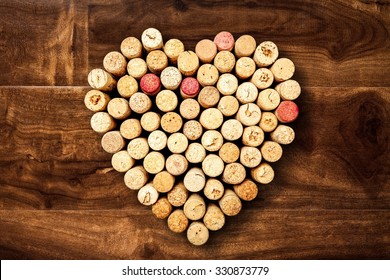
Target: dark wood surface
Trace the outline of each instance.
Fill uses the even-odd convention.
[[[51,1],[0,1],[0,258],[8,259],[226,259],[390,259],[390,2],[388,1],[179,1],[62,1]],[[177,37],[183,40],[187,49],[193,49],[197,41],[212,37],[221,30],[229,30],[236,36],[249,33],[258,41],[271,40],[278,45],[282,56],[291,58],[297,66],[296,78],[304,88],[298,101],[302,113],[295,125],[297,140],[287,148],[281,161],[275,164],[276,178],[271,184],[260,188],[260,194],[254,202],[244,204],[244,210],[237,216],[228,219],[224,230],[212,234],[209,243],[201,248],[189,245],[184,234],[172,234],[164,222],[153,217],[148,207],[140,206],[134,193],[123,185],[123,175],[110,169],[110,156],[100,148],[100,137],[90,129],[89,119],[92,114],[84,107],[83,96],[89,88],[86,79],[89,69],[101,66],[104,55],[111,50],[117,50],[122,39],[130,35],[138,36],[149,26],[159,28],[166,39]]]

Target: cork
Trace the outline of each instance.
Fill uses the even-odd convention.
[[[290,79],[280,83],[275,86],[275,90],[277,90],[282,100],[289,100],[291,101],[296,99],[300,96],[301,92],[301,88],[298,82]]]
[[[91,90],[86,93],[84,100],[84,103],[86,107],[90,110],[94,112],[98,112],[106,110],[107,105],[110,100],[110,99],[109,95],[98,90]]]
[[[154,112],[147,112],[143,114],[140,120],[140,123],[142,127],[145,131],[152,132],[156,130],[160,127],[160,115]]]
[[[238,59],[235,66],[235,72],[238,77],[239,78],[243,80],[250,78],[252,76],[256,69],[256,65],[252,58],[248,57],[242,57]]]
[[[120,127],[120,132],[123,137],[130,140],[136,138],[140,136],[142,132],[142,128],[139,120],[137,119],[132,118],[124,121],[122,123]]]
[[[272,167],[267,163],[263,162],[257,167],[252,169],[251,171],[251,175],[254,180],[259,183],[263,184],[267,184],[271,182],[273,180],[274,176],[274,171]]]
[[[229,51],[229,52],[233,50],[234,44],[235,43],[233,35],[230,32],[226,31],[221,31],[216,35],[214,39],[214,43],[216,44],[218,51]]]
[[[127,100],[123,98],[114,98],[109,101],[109,102],[107,106],[107,111],[113,118],[117,119],[122,120],[126,118],[130,115],[131,111],[129,104]]]
[[[183,129],[183,133],[188,139],[189,140],[193,141],[198,139],[202,136],[203,132],[203,128],[201,124],[197,121],[195,120],[191,120],[184,123]]]
[[[178,132],[172,134],[168,137],[167,144],[168,149],[173,153],[182,153],[187,149],[188,145],[188,140],[186,136],[182,133]]]
[[[223,144],[219,151],[219,157],[226,163],[232,163],[238,160],[239,159],[240,151],[237,145],[233,143],[229,142]]]
[[[120,48],[123,55],[128,59],[138,58],[142,56],[142,45],[140,41],[137,38],[133,37],[126,37],[121,43]]]
[[[234,68],[236,61],[235,57],[234,56],[231,52],[227,51],[220,51],[222,52],[218,52],[214,60],[214,65],[218,70],[221,73],[230,73]]]
[[[243,131],[244,129],[242,125],[238,120],[234,119],[230,119],[226,121],[225,121],[222,126],[221,129],[221,133],[225,140],[226,139],[228,141],[233,141],[237,140],[242,137]]]
[[[148,144],[152,150],[159,151],[163,150],[167,145],[167,136],[163,131],[159,130],[154,130],[156,131],[151,132],[148,137]]]
[[[218,155],[212,154],[210,154],[206,156],[202,163],[202,169],[207,176],[212,177],[217,177],[221,175],[224,169],[224,165],[225,166],[223,161]]]
[[[152,205],[152,212],[155,217],[159,219],[164,219],[168,218],[171,213],[173,209],[172,205],[171,205],[166,197],[162,197],[157,200],[155,204]]]
[[[164,169],[165,163],[165,158],[162,153],[156,151],[152,151],[146,155],[143,161],[143,165],[146,171],[151,174],[156,174],[160,172]]]
[[[157,173],[154,178],[153,181],[153,185],[156,190],[161,193],[166,193],[172,190],[173,187],[175,183],[175,177],[168,172],[166,171],[162,171],[158,173]]]
[[[155,188],[154,189],[153,184],[149,183],[139,189],[137,197],[139,202],[144,205],[149,206],[154,204],[158,200],[159,194]]]
[[[290,127],[285,125],[278,125],[274,131],[270,133],[270,136],[271,140],[283,145],[287,145],[291,143],[292,143],[295,138],[295,134],[294,130]]]
[[[274,63],[270,68],[270,69],[274,76],[274,80],[278,82],[286,81],[292,77],[295,71],[295,66],[293,62],[290,59],[286,58],[278,58]]]
[[[204,147],[201,144],[197,143],[191,143],[185,152],[185,156],[189,163],[200,163],[205,159],[206,155],[206,151]]]
[[[237,113],[236,118],[238,120],[244,125],[247,126],[251,126],[255,125],[259,123],[261,118],[261,111],[259,107],[256,104],[252,103],[246,103],[248,104],[241,105]]]
[[[223,196],[224,192],[224,187],[222,183],[222,182],[217,179],[213,178],[209,178],[206,182],[206,184],[203,190],[205,197],[209,199],[210,200],[218,200]]]
[[[248,35],[242,35],[237,39],[235,43],[234,50],[235,55],[239,58],[244,57],[248,57],[252,55],[255,51],[256,47],[256,41],[252,36]]]
[[[264,139],[264,132],[259,126],[255,125],[253,126],[249,126],[245,128],[244,129],[242,137],[242,143],[247,146],[256,147],[260,146],[263,143]]]
[[[255,199],[257,197],[258,193],[258,188],[256,184],[256,183],[249,179],[245,179],[241,184],[235,185],[233,187],[234,191],[241,200],[247,201],[251,201]]]
[[[199,121],[202,125],[205,128],[211,130],[219,128],[222,125],[223,121],[223,116],[221,112],[216,108],[208,108],[201,113]]]
[[[204,108],[209,108],[213,107],[218,103],[220,98],[220,94],[217,88],[213,86],[207,86],[203,88],[202,89],[198,96],[198,101],[200,105]]]
[[[282,101],[279,106],[275,111],[275,115],[279,121],[279,122],[284,123],[290,123],[296,120],[299,114],[299,109],[297,105],[292,101]]]
[[[147,112],[152,106],[152,102],[150,98],[146,94],[139,92],[137,92],[130,97],[129,102],[130,107],[132,111],[139,114],[143,114]]]
[[[279,93],[276,90],[269,88],[259,92],[257,103],[261,110],[270,111],[276,109],[280,103],[280,97]]]
[[[201,62],[205,64],[207,63],[211,63],[216,55],[217,53],[217,48],[216,44],[212,41],[208,39],[203,39],[196,44],[195,48],[195,52],[199,58]]]
[[[199,246],[203,245],[208,241],[209,237],[209,232],[206,226],[201,222],[192,222],[188,228],[187,233],[187,238],[192,245]]]
[[[259,89],[263,89],[267,88],[271,86],[274,80],[274,77],[272,73],[269,69],[265,68],[258,68],[254,73],[250,81]]]
[[[204,173],[201,168],[196,167],[192,167],[194,168],[189,169],[185,175],[183,181],[185,187],[191,192],[197,192],[201,191],[204,187],[206,182],[206,178]]]
[[[220,208],[225,215],[230,216],[234,216],[238,214],[241,210],[242,208],[242,204],[240,198],[236,195],[234,191],[230,189],[226,189],[224,194],[223,197],[219,200],[219,204]]]
[[[200,111],[200,106],[198,102],[194,99],[190,98],[187,98],[181,102],[179,110],[180,111],[180,115],[184,118],[190,120],[194,119],[199,115]]]
[[[114,129],[116,127],[116,123],[114,120],[108,113],[104,112],[96,112],[91,118],[91,122],[90,120],[91,127],[95,132],[100,133],[105,133],[109,131]]]
[[[236,91],[238,87],[238,81],[236,77],[232,74],[228,73],[225,73],[220,76],[217,83],[217,88],[222,95],[233,95]]]
[[[271,112],[262,112],[261,120],[260,121],[259,125],[261,129],[265,132],[270,132],[274,130],[277,126],[278,125],[278,121],[275,115]]]
[[[158,29],[154,28],[148,28],[142,33],[141,38],[142,44],[146,51],[151,52],[149,51],[160,49],[163,47],[163,40],[161,32]]]
[[[174,112],[168,112],[163,115],[161,119],[161,126],[163,130],[169,133],[173,133],[178,132],[181,128],[183,123],[182,119],[180,115]]]
[[[152,73],[148,73],[143,76],[140,81],[140,86],[143,92],[148,95],[150,96],[154,96],[159,92],[161,88],[161,84],[160,80],[158,76]]]
[[[253,83],[249,82],[244,82],[238,86],[236,93],[236,97],[238,101],[242,104],[253,103],[257,100],[258,94],[258,90],[256,86]]]
[[[129,154],[125,149],[114,154],[113,155],[111,161],[113,167],[116,171],[121,172],[126,172],[135,165],[135,161]]]
[[[115,88],[117,83],[115,79],[111,76],[111,74],[102,69],[98,68],[90,71],[88,75],[88,82],[91,87],[97,90],[100,90],[106,92],[110,92]]]
[[[206,205],[204,199],[199,195],[195,193],[190,195],[188,199],[185,203],[183,207],[183,209],[184,213],[189,220],[198,220],[202,219],[206,211]]]
[[[173,38],[173,39],[168,40],[163,47],[163,49],[168,58],[171,63],[176,64],[177,64],[177,60],[180,54],[181,53],[185,51],[185,47],[183,43],[178,39]]]
[[[210,64],[204,64],[200,66],[197,72],[197,79],[202,86],[212,86],[216,84],[218,80],[219,76],[219,74],[218,70],[214,65]]]
[[[118,80],[117,87],[118,93],[124,98],[129,98],[135,93],[138,91],[138,84],[137,80],[133,77],[128,75],[125,75]]]
[[[183,51],[185,52],[180,53],[178,57],[177,62],[178,68],[183,75],[186,76],[191,76],[195,74],[199,67],[199,59],[196,54],[192,51]]]
[[[147,182],[149,178],[149,174],[146,171],[143,166],[135,166],[127,171],[125,174],[124,179],[125,185],[129,188],[133,190],[138,190],[144,186]]]
[[[172,90],[176,90],[180,85],[182,81],[182,76],[178,68],[171,66],[169,66],[162,70],[160,77],[161,82],[163,86],[167,89]]]
[[[161,90],[156,96],[155,102],[158,108],[163,112],[170,112],[176,109],[176,108],[178,104],[178,99],[176,93],[175,93],[171,90]]]
[[[124,148],[125,146],[125,141],[123,137],[121,135],[119,131],[110,131],[106,133],[102,136],[101,142],[102,148],[107,152],[112,154],[118,152]]]
[[[282,156],[283,151],[281,146],[277,142],[271,141],[264,141],[263,145],[261,147],[261,153],[264,159],[265,160],[269,162],[275,162],[279,160]]]
[[[179,207],[183,205],[187,201],[188,197],[188,190],[187,190],[182,182],[178,182],[180,183],[175,184],[173,188],[168,192],[167,197],[167,198],[171,205],[175,207]]]
[[[215,231],[219,230],[224,226],[225,222],[225,217],[223,213],[220,208],[216,205],[212,203],[208,205],[206,212],[203,218],[203,221],[206,227],[210,230]]]
[[[242,182],[245,179],[246,175],[246,171],[243,165],[239,163],[235,162],[234,163],[230,163],[226,165],[222,176],[222,181],[228,184],[238,184]]]
[[[147,139],[142,137],[143,138],[138,138],[132,139],[129,143],[127,147],[127,150],[131,157],[137,160],[143,159],[148,153],[149,151],[149,147]]]
[[[179,154],[171,154],[166,160],[166,170],[171,174],[175,176],[179,176],[183,174],[187,169],[188,167],[188,162],[186,158],[183,155]]]
[[[240,105],[237,99],[233,96],[223,96],[220,100],[217,107],[221,112],[224,116],[233,116],[238,110]]]
[[[207,130],[203,135],[201,139],[201,143],[204,148],[208,151],[213,152],[215,152],[219,150],[223,144],[223,137],[221,133],[215,130]]]
[[[185,78],[184,78],[180,86],[180,93],[181,95],[184,99],[189,98],[195,98],[198,93],[199,93],[200,87],[198,80],[192,77],[187,77]]]
[[[126,71],[127,63],[126,59],[121,53],[116,51],[112,51],[112,52],[107,53],[103,60],[103,66],[107,72],[108,72],[118,77],[125,75]]]
[[[154,51],[149,52],[147,56],[146,57],[146,61],[148,68],[152,73],[156,74],[160,74],[168,65],[168,58],[164,52],[160,50],[152,50]]]
[[[170,230],[176,233],[180,233],[185,231],[187,229],[189,222],[188,218],[185,215],[182,209],[177,209],[173,211],[168,218],[167,223]]]
[[[127,70],[128,74],[138,80],[142,78],[147,72],[148,70],[146,62],[141,58],[134,58],[130,60],[127,65]]]
[[[257,47],[254,53],[253,59],[258,67],[265,67],[269,66],[275,62],[278,57],[279,53],[277,46],[273,42],[269,41],[265,41],[260,44]]]
[[[245,146],[241,148],[240,153],[240,163],[246,167],[251,168],[253,168],[259,165],[261,161],[262,157],[260,150],[257,148],[255,147]]]

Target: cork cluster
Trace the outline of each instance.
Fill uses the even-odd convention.
[[[272,42],[266,41],[259,43],[250,35],[243,35],[235,40],[232,34],[226,31],[219,32],[213,40],[203,39],[196,44],[195,51],[187,50],[179,39],[170,39],[165,42],[160,31],[154,28],[147,28],[140,38],[128,37],[123,40],[118,51],[109,52],[103,59],[103,67],[91,70],[88,76],[88,81],[92,89],[86,93],[84,101],[87,108],[95,113],[91,117],[91,128],[102,135],[101,144],[105,151],[112,154],[112,165],[115,170],[124,174],[124,183],[130,189],[136,191],[139,203],[151,207],[153,215],[159,219],[166,219],[168,228],[175,233],[187,232],[188,241],[195,245],[204,245],[209,238],[209,232],[219,230],[225,225],[225,217],[238,215],[242,208],[242,201],[251,201],[257,197],[259,184],[268,184],[275,178],[272,164],[282,157],[284,146],[291,143],[295,137],[294,129],[288,125],[298,117],[298,107],[294,101],[302,93],[299,83],[292,79],[295,69],[294,63],[288,58],[279,57],[278,47]]]

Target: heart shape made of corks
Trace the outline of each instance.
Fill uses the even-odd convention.
[[[209,237],[209,231],[221,230],[225,223],[225,216],[235,216],[241,211],[242,201],[251,201],[258,196],[258,184],[268,184],[274,179],[274,171],[271,165],[282,157],[283,146],[291,143],[295,137],[294,130],[286,124],[293,122],[298,116],[298,107],[293,100],[299,97],[301,90],[299,83],[292,79],[295,69],[294,63],[289,58],[280,58],[277,46],[272,41],[264,41],[258,45],[252,36],[244,35],[235,40],[232,34],[226,31],[219,32],[213,40],[203,39],[196,44],[195,52],[185,50],[184,44],[179,39],[171,39],[164,43],[161,32],[154,28],[147,28],[141,38],[129,37],[123,40],[119,51],[111,51],[103,58],[103,68],[92,70],[88,76],[88,82],[93,89],[86,93],[84,101],[87,108],[94,112],[91,121],[92,130],[102,134],[101,145],[105,151],[112,154],[112,165],[115,170],[124,173],[124,183],[130,190],[136,190],[139,202],[144,205],[151,206],[153,215],[160,219],[167,219],[168,228],[176,233],[187,232],[187,238],[193,245],[204,245]]]

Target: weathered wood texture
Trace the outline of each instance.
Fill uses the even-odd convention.
[[[343,259],[390,258],[390,75],[390,3],[385,1],[132,1],[126,3],[120,1],[87,0],[77,1],[0,2],[0,47],[2,54],[0,61],[0,235],[0,258],[74,258],[78,259],[123,258],[140,259],[191,258]],[[303,93],[298,101],[302,114],[294,125],[297,135],[296,141],[285,149],[284,157],[275,166],[276,178],[270,185],[263,187],[255,202],[244,204],[245,208],[239,216],[228,219],[225,230],[212,234],[209,244],[200,248],[189,246],[184,235],[171,234],[165,223],[152,217],[150,209],[137,203],[136,194],[124,187],[123,176],[110,168],[110,156],[100,148],[100,137],[90,129],[89,122],[92,113],[84,108],[83,97],[88,89],[86,79],[89,70],[102,65],[102,59],[107,52],[118,49],[122,38],[131,35],[139,37],[144,29],[151,26],[161,29],[165,38],[177,37],[183,40],[187,48],[193,48],[198,40],[213,37],[218,31],[229,30],[236,36],[246,33],[254,35],[257,41],[272,40],[280,47],[281,55],[291,58],[297,65],[296,79],[303,85]]]

